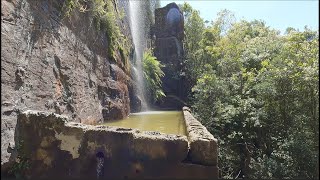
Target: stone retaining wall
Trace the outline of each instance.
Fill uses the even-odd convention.
[[[19,114],[16,132],[18,132],[19,144],[23,146],[19,153],[23,153],[25,156],[18,161],[23,161],[27,159],[30,163],[30,168],[24,172],[27,177],[81,177],[96,178],[97,174],[97,163],[96,154],[99,152],[104,154],[104,178],[217,178],[218,176],[216,147],[217,149],[217,140],[196,120],[192,116],[186,107],[183,111],[185,117],[188,136],[174,135],[164,134],[151,131],[140,131],[136,129],[104,126],[95,126],[72,122],[67,117],[53,113],[36,111],[29,110]]]
[[[194,118],[190,112],[190,109],[186,107],[183,107],[183,113],[186,125],[188,139],[190,146],[190,151],[189,153],[191,162],[199,164],[214,166],[217,166],[218,161],[217,140],[199,121]]]

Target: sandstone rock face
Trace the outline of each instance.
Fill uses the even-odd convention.
[[[95,123],[110,119],[119,119],[127,116],[130,111],[130,95],[128,89],[128,83],[131,79],[130,74],[120,58],[114,60],[108,59],[108,42],[105,34],[96,30],[92,22],[89,12],[73,12],[71,16],[62,18],[61,9],[64,0],[49,1],[35,0],[1,0],[1,7],[1,108],[1,170],[6,169],[9,159],[14,160],[13,154],[15,147],[14,140],[17,114],[28,109],[42,110],[65,115],[72,121],[84,123]],[[128,21],[125,19],[118,22],[124,35],[131,41]],[[44,158],[40,150],[39,159]],[[48,164],[51,160],[46,160]]]
[[[183,64],[184,52],[183,48],[184,30],[184,22],[183,15],[181,11],[178,6],[174,3],[169,3],[165,7],[156,9],[155,12],[155,25],[154,29],[155,39],[155,46],[154,51],[155,55],[160,62],[166,66],[162,69],[165,74],[162,78],[162,87],[164,92],[168,98],[162,99],[162,102],[158,102],[157,106],[161,108],[180,109],[182,108],[181,102],[186,101],[188,92],[187,84],[187,80],[183,72]],[[175,99],[169,98],[170,97],[176,97]],[[180,100],[176,101],[176,98]]]
[[[175,36],[180,41],[182,41],[184,37],[183,29],[184,27],[184,22],[183,15],[181,11],[176,3],[169,3],[164,7],[155,9],[155,25],[156,23],[155,30],[155,35],[162,38]]]
[[[198,121],[194,118],[190,112],[190,108],[184,107],[183,112],[186,124],[188,136],[188,138],[190,145],[190,152],[189,157],[191,161],[191,162],[200,164],[213,166],[217,166],[218,160],[218,150],[217,139],[213,137],[213,135]]]
[[[140,112],[142,108],[142,101],[140,97],[139,96],[140,92],[139,94],[139,89],[136,87],[138,86],[137,82],[131,81],[130,81],[128,86],[130,98],[130,108],[131,112]],[[137,77],[133,74],[132,72],[132,77]]]

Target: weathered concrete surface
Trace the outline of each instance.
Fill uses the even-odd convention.
[[[16,125],[17,113],[30,109],[34,109],[53,112],[71,117],[73,121],[85,123],[95,123],[109,119],[119,119],[127,116],[130,111],[130,97],[127,85],[130,80],[130,74],[121,56],[117,56],[114,61],[109,58],[107,38],[104,33],[96,30],[89,11],[85,13],[73,12],[70,17],[62,18],[61,6],[65,0],[50,1],[46,0],[1,0],[1,172],[7,168],[9,159],[14,160],[11,156],[15,148],[14,133]],[[121,30],[130,43],[131,39],[128,21],[126,17],[122,20],[118,19]]]
[[[37,177],[53,177],[57,178],[76,177],[96,178],[96,171],[97,163],[96,154],[101,151],[104,155],[104,178],[154,178],[158,179],[165,178],[218,178],[218,171],[216,160],[216,140],[206,132],[189,128],[190,135],[186,136],[164,134],[151,131],[140,131],[136,129],[117,127],[112,127],[100,125],[94,126],[70,121],[68,117],[49,112],[27,110],[18,116],[17,132],[20,132],[17,137],[23,148],[19,153],[24,154],[26,159],[30,162],[30,168],[23,172],[25,176],[30,178]],[[191,114],[187,114],[188,109],[184,108],[186,123],[190,126],[194,126],[196,120],[192,120],[188,119]]]
[[[106,174],[111,177],[124,177],[123,174],[133,178],[133,174],[137,174],[133,168],[140,172],[139,168],[144,168],[143,177],[158,177],[157,171],[151,165],[160,169],[173,166],[177,169],[190,169],[191,165],[180,164],[187,158],[188,152],[188,141],[186,136],[174,135],[168,135],[150,131],[145,131],[141,132],[138,130],[116,127],[86,125],[74,122],[70,122],[68,118],[54,113],[29,110],[19,114],[17,127],[19,134],[18,139],[23,142],[23,152],[30,161],[31,167],[24,173],[28,177],[80,177],[89,175],[94,176],[96,171],[95,156],[97,152],[103,152],[106,163]],[[201,166],[196,166],[195,171],[210,171]],[[163,173],[172,177],[170,168]],[[118,169],[112,172],[111,170]]]
[[[191,161],[191,162],[200,164],[213,166],[217,166],[218,160],[218,151],[217,140],[199,121],[194,118],[190,112],[190,109],[186,107],[183,107],[183,112],[186,124],[188,140],[190,144],[190,148],[189,157]]]
[[[178,135],[168,135],[151,131],[145,131],[141,132],[135,129],[116,127],[98,126],[87,125],[75,122],[71,122],[67,116],[59,115],[54,113],[29,110],[19,114],[17,129],[19,133],[18,138],[23,148],[19,153],[24,154],[24,158],[30,162],[30,168],[22,172],[25,176],[31,178],[35,177],[40,178],[50,177],[59,178],[84,178],[96,178],[96,172],[97,163],[96,154],[101,151],[104,155],[104,178],[153,178],[157,179],[166,178],[218,178],[218,170],[217,166],[209,166],[198,164],[192,164],[188,159],[188,154],[190,149],[187,137]]]

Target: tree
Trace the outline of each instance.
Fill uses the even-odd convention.
[[[243,20],[237,22],[229,21],[231,12],[223,11],[217,19],[211,26],[205,27],[201,30],[202,34],[192,35],[196,32],[201,33],[194,27],[203,27],[199,24],[204,22],[200,20],[192,21],[192,15],[195,11],[185,4],[186,17],[189,22],[186,26],[186,34],[189,33],[185,43],[187,54],[186,60],[187,76],[191,78],[194,84],[191,83],[193,93],[191,99],[194,113],[213,135],[219,139],[219,166],[223,178],[318,178],[317,161],[319,154],[318,148],[319,130],[319,56],[318,52],[319,48],[318,33],[307,28],[302,32],[289,28],[285,35],[280,35],[279,31],[269,28],[264,21],[258,20],[249,21]]]
[[[184,27],[185,31],[184,49],[185,49],[184,71],[188,71],[187,75],[189,76],[186,78],[190,80],[191,87],[194,84],[199,75],[199,71],[202,69],[197,67],[203,66],[201,55],[202,55],[202,50],[200,44],[200,42],[203,38],[203,33],[205,29],[204,21],[200,16],[200,12],[193,9],[192,8],[188,3],[184,3],[183,5],[180,5],[182,11],[184,15],[185,23]]]

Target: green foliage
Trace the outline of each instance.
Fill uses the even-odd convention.
[[[165,66],[161,64],[152,54],[150,50],[149,50],[145,52],[143,56],[143,63],[144,79],[145,77],[148,93],[151,98],[153,102],[153,103],[159,100],[161,100],[161,98],[165,97],[165,95],[162,89],[162,82],[161,78],[164,76],[164,72],[160,69]]]
[[[192,8],[189,4],[185,3],[181,6],[181,9],[184,15],[185,22],[184,27],[185,25],[185,34],[184,47],[186,54],[185,53],[186,58],[185,62],[186,66],[186,70],[190,72],[186,75],[189,75],[188,78],[190,81],[193,85],[199,75],[199,68],[195,68],[203,65],[201,55],[203,52],[203,50],[200,45],[200,42],[203,38],[203,33],[205,28],[204,21],[200,16],[200,12],[193,9]],[[198,64],[199,66],[195,65]]]
[[[319,51],[318,31],[312,31],[306,27],[303,33],[289,27],[285,35],[280,35],[278,31],[271,29],[262,21],[255,20],[250,22],[243,20],[236,22],[230,12],[225,10],[218,14],[218,19],[205,28],[202,18],[190,18],[198,13],[188,5],[183,5],[187,22],[185,28],[187,38],[185,43],[187,54],[185,62],[187,76],[192,80],[192,106],[195,114],[213,135],[219,139],[219,167],[223,178],[252,178],[256,179],[283,178],[319,178],[317,173],[319,152],[319,104]]]
[[[65,17],[70,17],[71,13],[74,9],[79,7],[80,5],[79,0],[65,0],[63,5],[62,7],[62,11]]]
[[[10,174],[14,174],[16,178],[22,178],[25,171],[30,168],[30,163],[29,159],[25,153],[24,154],[23,147],[23,141],[19,141],[16,148],[17,148],[18,155],[16,159],[16,160],[12,166],[12,167],[9,171]]]
[[[70,17],[72,12],[77,9],[80,12],[90,12],[92,16],[93,22],[97,30],[105,34],[108,42],[108,54],[111,59],[116,60],[117,52],[122,53],[120,58],[123,60],[125,66],[127,67],[129,66],[128,59],[128,52],[129,46],[127,41],[125,37],[122,33],[118,25],[117,18],[122,19],[124,16],[124,12],[122,8],[117,15],[115,5],[114,7],[112,0],[91,0],[87,1],[83,0],[66,0],[63,5],[62,10],[65,17]]]
[[[115,54],[117,49],[123,49],[125,39],[123,34],[121,32],[119,26],[118,26],[116,17],[117,15],[114,8],[113,4],[111,0],[92,0],[92,11],[94,19],[94,22],[97,29],[105,33],[108,41],[108,48],[109,56],[113,59],[115,59]],[[121,17],[121,13],[119,16]]]
[[[125,14],[124,9],[120,9],[119,16],[120,19],[123,20],[125,16]]]
[[[65,0],[63,4],[62,5],[61,10],[63,18],[68,17],[66,18],[70,18],[73,11],[77,10],[82,13],[90,10],[87,9],[87,5],[86,5],[88,1],[86,0]]]

